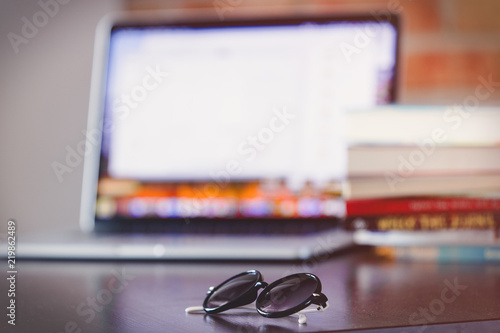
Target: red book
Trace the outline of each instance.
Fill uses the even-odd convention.
[[[477,230],[487,229],[496,230],[500,223],[500,213],[497,211],[481,211],[477,212],[452,212],[430,213],[404,214],[394,214],[367,216],[348,216],[345,221],[345,228],[349,230],[359,230],[361,229],[375,231],[406,230],[410,231],[415,230],[441,230],[445,229],[458,230],[470,229]]]
[[[491,198],[457,197],[406,197],[402,198],[365,199],[354,199],[346,201],[346,212],[347,216],[359,216],[393,214],[433,213],[448,212],[496,211],[500,211],[500,198],[493,199]]]

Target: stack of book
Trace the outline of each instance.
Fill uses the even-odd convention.
[[[500,224],[500,110],[490,108],[469,110],[459,107],[444,108],[440,107],[385,107],[380,109],[349,113],[347,121],[348,155],[348,176],[343,192],[346,199],[346,229],[355,230],[355,239],[358,243],[378,246],[377,252],[383,255],[403,259],[417,259],[449,261],[500,261],[500,244],[497,239]]]

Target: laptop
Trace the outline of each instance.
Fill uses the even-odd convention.
[[[346,248],[353,244],[352,234],[340,228],[345,208],[341,195],[340,184],[346,173],[346,146],[342,136],[343,109],[392,103],[396,99],[398,43],[398,16],[304,16],[231,20],[218,18],[180,18],[172,15],[138,16],[118,15],[105,18],[99,25],[97,32],[88,122],[80,220],[81,233],[20,242],[17,256],[29,258],[81,259],[304,259]]]

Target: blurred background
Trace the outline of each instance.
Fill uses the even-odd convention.
[[[228,19],[244,17],[290,15],[303,12],[323,14],[360,13],[379,14],[390,9],[399,11],[403,20],[401,43],[399,104],[452,105],[462,103],[465,97],[474,93],[480,76],[500,82],[500,21],[498,17],[500,2],[495,0],[331,0],[283,0],[273,1],[251,0],[85,0],[60,1],[57,11],[32,36],[13,46],[11,32],[22,37],[22,29],[26,19],[30,21],[48,0],[34,1],[3,0],[0,4],[0,173],[0,221],[6,221],[11,218],[17,221],[19,234],[64,229],[78,229],[78,222],[83,163],[76,167],[60,182],[53,171],[51,162],[65,160],[67,146],[74,147],[83,140],[86,126],[95,28],[100,18],[113,11],[178,10],[178,15],[188,15],[193,8],[202,9],[211,17],[221,5],[226,8],[224,17]],[[498,105],[500,101],[500,89],[496,89],[482,105]]]

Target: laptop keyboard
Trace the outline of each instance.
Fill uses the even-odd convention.
[[[297,235],[310,234],[319,232],[334,228],[340,224],[336,220],[328,219],[329,220],[283,221],[276,222],[262,221],[253,221],[250,223],[246,223],[222,221],[200,221],[184,223],[156,223],[137,225],[128,225],[125,222],[119,233],[135,233],[174,234],[205,234],[228,235],[228,234],[241,235],[247,234],[252,235]]]

